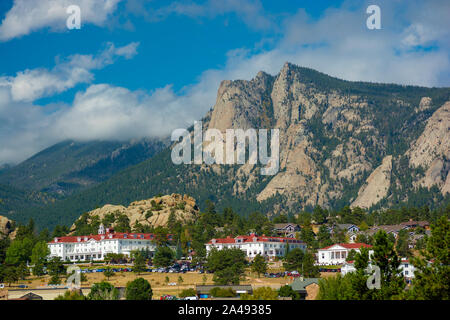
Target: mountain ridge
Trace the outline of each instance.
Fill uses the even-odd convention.
[[[294,214],[317,205],[329,208],[339,208],[352,204],[363,191],[369,177],[383,162],[386,157],[391,157],[390,175],[384,179],[384,193],[379,193],[379,199],[369,194],[366,204],[369,209],[405,204],[436,205],[449,199],[448,193],[444,193],[435,184],[430,187],[417,182],[425,176],[427,168],[410,166],[408,151],[412,145],[423,133],[432,116],[450,100],[450,88],[426,88],[422,87],[347,81],[331,77],[317,71],[286,63],[275,77],[260,71],[253,80],[223,80],[219,88],[215,105],[203,118],[204,128],[230,129],[267,128],[274,127],[280,129],[280,171],[273,177],[259,176],[259,167],[246,164],[242,166],[218,165],[174,165],[170,160],[170,147],[164,149],[152,158],[117,173],[108,180],[42,210],[23,211],[23,215],[39,217],[42,222],[69,223],[82,213],[107,203],[126,204],[139,199],[149,198],[159,193],[168,194],[175,193],[192,195],[201,206],[206,199],[217,203],[218,208],[229,206],[244,215],[256,210],[272,215],[282,213]],[[448,166],[443,164],[441,173],[445,182],[448,176]],[[446,121],[447,113],[437,113],[437,121]],[[448,138],[448,131],[441,130],[440,139]],[[446,159],[429,154],[433,161],[441,159],[446,164]],[[64,217],[57,212],[65,212]]]

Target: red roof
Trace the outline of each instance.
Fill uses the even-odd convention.
[[[148,233],[108,233],[103,235],[97,234],[98,235],[80,236],[69,236],[59,237],[51,241],[48,243],[52,243],[81,242],[87,242],[92,239],[98,241],[102,240],[123,239],[149,240],[153,240],[155,235]],[[168,238],[172,237],[168,234]]]
[[[326,250],[334,246],[338,245],[343,247],[347,249],[359,249],[362,247],[370,248],[373,246],[363,243],[338,243],[340,244],[335,244],[319,249],[320,250]]]
[[[253,241],[253,239],[256,238],[256,242],[285,242],[288,240],[294,241],[297,243],[303,243],[303,242],[294,238],[280,237],[271,237],[263,235],[264,236],[257,236],[253,234],[252,235],[238,236],[234,238],[230,236],[223,238],[213,239],[208,242],[208,244],[212,244],[212,242],[214,239],[216,244],[221,243],[223,244],[228,243],[236,243],[236,239],[242,239],[242,243],[254,242]]]

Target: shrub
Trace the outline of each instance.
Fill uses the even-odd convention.
[[[142,278],[138,278],[128,283],[126,289],[126,299],[129,300],[151,300],[153,294],[152,289],[150,283],[146,280]]]
[[[225,288],[215,287],[210,290],[209,294],[214,297],[235,297],[236,295],[236,293],[230,288]]]
[[[180,293],[179,297],[183,298],[187,297],[196,296],[196,291],[192,288],[188,288],[190,289],[185,289]]]

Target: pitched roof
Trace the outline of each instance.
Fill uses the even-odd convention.
[[[326,250],[337,245],[338,245],[347,249],[359,249],[362,247],[370,248],[373,246],[363,243],[337,243],[339,244],[335,244],[319,249],[320,250]]]
[[[213,288],[217,287],[222,289],[226,289],[230,288],[235,292],[239,291],[241,292],[245,291],[250,294],[252,294],[253,290],[251,285],[196,285],[196,286],[195,290],[200,294],[209,294],[209,293]]]
[[[109,233],[104,235],[96,234],[98,235],[74,236],[69,236],[57,237],[48,243],[62,243],[83,242],[88,242],[91,240],[99,241],[101,240],[124,239],[148,240],[154,240],[154,234],[148,233]],[[169,240],[172,235],[168,235]]]
[[[427,221],[411,221],[413,220],[405,222],[400,223],[400,225],[409,226],[418,226],[425,227],[423,226],[428,226],[431,224]]]
[[[275,225],[274,223],[274,228],[277,229],[283,229],[290,225],[295,227],[299,227],[299,225],[294,223],[276,223]]]
[[[208,242],[208,244],[212,244],[214,239],[216,244],[220,243],[224,244],[229,243],[236,243],[236,239],[241,239],[243,244],[244,243],[253,242],[255,237],[256,238],[256,242],[286,242],[286,241],[298,243],[303,243],[303,241],[292,238],[284,237],[271,237],[263,235],[264,236],[257,236],[253,234],[252,235],[238,236],[234,238],[230,236],[223,238],[213,239]]]
[[[296,278],[290,286],[291,286],[294,291],[302,291],[306,290],[306,287],[314,283],[317,284],[319,283],[319,278],[306,278],[302,279],[300,278]]]

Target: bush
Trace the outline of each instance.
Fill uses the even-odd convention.
[[[275,290],[269,287],[261,287],[255,290],[254,290],[252,295],[246,294],[241,295],[241,300],[278,300],[278,292]]]
[[[185,289],[180,293],[179,297],[182,298],[195,296],[197,295],[195,290],[191,288],[187,289]]]
[[[86,298],[81,294],[77,291],[73,290],[73,291],[68,290],[63,294],[65,295],[60,295],[55,298],[54,300],[86,300]]]
[[[138,278],[128,283],[126,289],[126,299],[129,300],[151,300],[153,294],[152,289],[150,283],[146,280],[142,278]]]
[[[279,289],[278,294],[281,297],[292,297],[292,300],[300,300],[300,295],[298,292],[294,291],[290,285],[287,285],[283,286]]]
[[[90,292],[88,295],[88,299],[91,300],[118,300],[119,294],[118,290],[110,283],[105,281],[103,281],[99,283],[95,283],[92,287]]]

